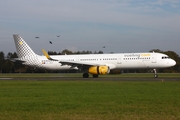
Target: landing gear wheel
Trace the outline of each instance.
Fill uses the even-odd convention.
[[[158,75],[156,74],[154,74],[154,78],[158,78]]]
[[[96,74],[91,75],[94,77],[92,78],[98,78],[98,75]]]
[[[83,73],[83,78],[88,78],[89,76],[89,74],[87,73]]]

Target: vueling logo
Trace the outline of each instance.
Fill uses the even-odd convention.
[[[24,43],[22,41],[18,43],[21,45]]]

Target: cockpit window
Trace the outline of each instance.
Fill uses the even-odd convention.
[[[169,59],[171,58],[167,56],[163,56],[162,59]]]

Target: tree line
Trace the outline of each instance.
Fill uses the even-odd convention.
[[[48,73],[69,72],[78,72],[76,71],[55,71],[40,69],[34,68],[27,66],[23,65],[20,63],[10,61],[10,59],[15,58],[17,58],[17,53],[15,52],[13,53],[9,52],[6,56],[2,50],[0,53],[0,73]],[[158,52],[163,53],[167,55],[171,58],[175,60],[176,61],[176,65],[173,67],[162,69],[158,69],[158,72],[163,73],[176,73],[180,72],[180,58],[178,54],[177,54],[173,51],[162,51],[158,49],[154,49],[149,52],[155,51],[153,52]],[[49,51],[48,52],[49,55],[61,55],[68,54],[66,55],[79,54],[103,54],[103,51],[94,51],[96,52],[88,51],[81,51],[73,52],[69,50],[66,49],[61,52]],[[151,70],[149,70],[127,70],[123,72],[147,72]],[[112,72],[113,73],[120,73],[120,70]]]

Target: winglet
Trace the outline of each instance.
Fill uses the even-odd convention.
[[[59,60],[52,59],[47,52],[43,49],[42,50],[43,54],[45,55],[47,59],[57,61]]]

